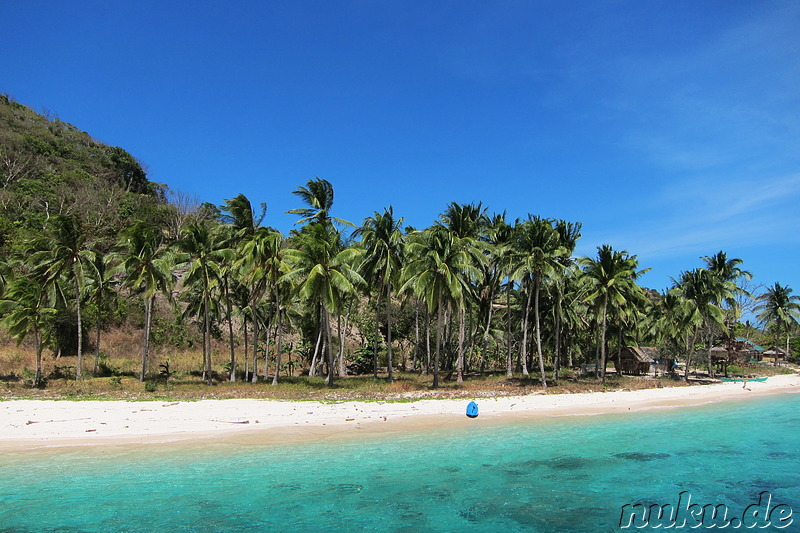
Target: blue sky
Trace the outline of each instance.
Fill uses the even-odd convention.
[[[789,1],[486,1],[430,1],[66,2],[10,0],[0,16],[0,90],[38,111],[46,110],[106,143],[123,147],[149,166],[149,178],[216,205],[240,192],[268,206],[267,223],[287,233],[297,217],[284,212],[301,205],[290,192],[316,175],[332,182],[336,192],[333,215],[356,222],[389,205],[410,224],[421,228],[432,223],[449,202],[483,202],[491,212],[506,211],[510,220],[532,214],[584,223],[578,255],[590,255],[604,242],[638,255],[642,267],[651,267],[642,284],[662,290],[682,271],[703,265],[700,257],[721,250],[742,259],[761,285],[781,281],[799,292],[800,192],[800,3]]]

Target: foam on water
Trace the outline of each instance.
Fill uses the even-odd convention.
[[[787,394],[758,400],[634,414],[533,420],[499,426],[372,437],[357,441],[283,446],[266,446],[214,443],[205,448],[83,448],[48,454],[7,454],[0,461],[0,532],[69,531],[101,532],[188,531],[263,531],[267,530],[478,531],[592,532],[617,531],[623,504],[663,504],[676,502],[679,492],[688,491],[694,502],[722,504],[739,511],[758,501],[758,493],[769,490],[774,502],[789,505],[800,519],[800,394]]]

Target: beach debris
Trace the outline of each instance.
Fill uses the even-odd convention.
[[[243,420],[239,421],[231,420],[218,420],[214,419],[216,420],[212,420],[212,422],[224,423],[233,424],[248,424],[251,422],[248,420]]]
[[[85,432],[95,432],[98,430],[94,429],[89,429],[85,430]]]
[[[167,407],[177,405],[181,402],[171,402],[173,403],[162,404],[162,407]]]

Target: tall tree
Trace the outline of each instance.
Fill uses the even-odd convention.
[[[92,375],[97,376],[99,367],[101,348],[101,334],[105,326],[105,322],[109,314],[118,300],[119,294],[114,276],[114,271],[112,264],[114,260],[113,256],[99,252],[94,252],[87,273],[87,284],[86,303],[92,304],[96,310],[96,331],[95,358]]]
[[[63,276],[71,278],[75,295],[75,307],[77,322],[77,350],[76,379],[82,379],[83,360],[82,353],[83,343],[82,302],[85,280],[84,266],[91,261],[93,255],[88,247],[85,234],[82,229],[80,221],[70,216],[59,215],[52,218],[49,225],[47,234],[43,238],[35,239],[32,243],[33,253],[31,261],[35,269],[47,285],[58,283],[59,279]]]
[[[187,269],[183,281],[184,287],[196,291],[202,304],[203,342],[203,375],[210,386],[212,382],[211,341],[211,325],[210,302],[216,295],[215,290],[221,286],[222,278],[222,265],[233,260],[233,251],[225,246],[220,234],[215,232],[210,222],[205,221],[192,223],[184,228],[177,246],[180,252],[175,259],[177,269]]]
[[[614,251],[610,245],[603,245],[598,248],[598,254],[595,259],[587,258],[582,261],[585,267],[585,273],[593,283],[593,291],[586,299],[590,301],[600,300],[599,310],[601,318],[601,336],[600,341],[602,382],[605,383],[605,370],[607,358],[606,349],[606,337],[609,306],[614,305],[623,306],[627,301],[626,296],[635,290],[635,279],[646,270],[638,270],[638,261],[635,255],[631,256],[625,251]]]
[[[475,266],[473,259],[460,243],[455,235],[443,226],[435,226],[420,232],[415,232],[406,247],[406,265],[403,271],[404,283],[400,291],[411,290],[426,304],[429,313],[436,313],[436,343],[433,388],[439,388],[440,355],[442,342],[442,332],[444,324],[443,314],[446,304],[460,305],[465,290],[464,283],[465,277],[462,273],[478,277],[481,273]]]
[[[403,218],[395,219],[391,206],[382,213],[375,212],[373,217],[368,217],[355,234],[362,236],[362,243],[365,253],[362,269],[365,279],[377,283],[378,289],[376,300],[376,338],[374,358],[374,373],[377,378],[377,328],[378,330],[381,297],[385,294],[386,317],[387,323],[387,344],[388,380],[393,381],[392,323],[391,318],[391,307],[392,289],[397,280],[402,267],[403,235],[401,229]]]
[[[766,292],[758,297],[759,304],[755,311],[759,312],[757,319],[763,323],[770,324],[774,324],[778,333],[782,329],[786,335],[786,354],[789,355],[790,343],[790,335],[792,326],[797,325],[800,318],[800,296],[796,295],[792,295],[793,290],[789,287],[776,282],[773,286],[768,288]]]
[[[541,325],[539,304],[541,288],[545,280],[552,276],[562,267],[561,262],[568,255],[568,251],[562,244],[554,227],[554,221],[530,215],[527,220],[517,224],[514,241],[514,257],[515,269],[511,275],[513,279],[521,281],[526,292],[526,300],[523,324],[522,356],[524,372],[527,376],[527,336],[530,305],[533,300],[534,308],[537,352],[541,376],[541,383],[543,387],[547,386],[541,342]]]
[[[51,320],[55,317],[57,310],[52,307],[53,303],[52,291],[47,288],[40,280],[28,277],[21,277],[11,281],[6,287],[4,299],[0,301],[0,314],[6,315],[1,323],[8,331],[9,335],[17,339],[19,345],[29,334],[33,334],[36,358],[36,370],[33,384],[37,387],[42,384],[42,348]]]
[[[125,286],[142,296],[145,310],[145,326],[143,334],[142,362],[138,381],[144,381],[147,372],[152,314],[156,294],[160,292],[171,298],[170,290],[174,279],[171,267],[170,254],[164,242],[164,235],[161,229],[151,224],[138,220],[122,234],[120,246],[121,268],[125,275]]]
[[[313,222],[304,227],[302,232],[298,234],[296,239],[297,247],[288,249],[286,253],[290,269],[281,279],[296,284],[299,296],[319,304],[321,311],[321,319],[320,330],[325,336],[327,356],[327,371],[326,384],[331,387],[334,383],[334,362],[331,329],[331,314],[340,312],[343,296],[355,292],[357,285],[366,283],[353,266],[353,256],[360,252],[355,247],[345,248],[341,247],[341,234],[329,224]]]
[[[288,213],[298,215],[302,217],[296,224],[302,224],[313,222],[324,224],[335,223],[340,225],[355,226],[351,222],[330,216],[330,211],[332,207],[334,199],[334,192],[332,184],[326,180],[318,177],[307,181],[307,186],[301,186],[292,193],[301,199],[308,207],[289,210]]]

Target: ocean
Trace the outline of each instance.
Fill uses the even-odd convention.
[[[401,433],[372,434],[360,439],[336,439],[301,444],[265,445],[212,441],[187,446],[83,447],[58,450],[7,453],[0,457],[0,532],[225,532],[288,531],[445,531],[605,532],[665,527],[673,519],[673,529],[710,527],[737,529],[753,525],[761,531],[800,531],[800,394],[784,394],[750,400],[618,415],[572,416]],[[710,517],[711,504],[728,513]],[[706,505],[707,515],[690,514]],[[664,509],[661,519],[651,509]]]

